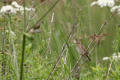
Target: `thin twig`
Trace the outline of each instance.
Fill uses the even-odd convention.
[[[54,17],[55,13],[53,11],[51,18],[51,22],[50,20],[51,24],[49,34],[50,34],[48,40],[48,50],[47,53],[49,50],[50,55],[51,53],[51,46],[50,46],[52,34],[53,29],[52,31],[53,28],[54,20],[55,15]]]
[[[74,66],[71,71],[67,80],[69,80],[72,72],[73,72],[76,66],[77,64],[78,66],[78,64],[82,58],[83,55],[82,54],[76,62]],[[107,23],[108,25],[108,22],[106,20],[101,26],[99,29],[100,30],[96,33],[99,34],[100,34],[103,28]],[[88,45],[87,52],[90,47],[94,42],[94,40],[92,40]],[[88,55],[90,55],[92,51],[93,51],[97,44],[95,45],[94,46],[91,50]],[[112,18],[113,14],[111,14],[110,19]],[[86,59],[85,63],[87,61]]]
[[[26,31],[30,32],[28,31],[31,30],[33,28],[39,28],[40,26],[41,21],[53,10],[60,0],[56,0],[56,1],[48,10],[48,12],[47,10],[39,20],[38,18],[38,21],[32,26],[33,27],[29,29]]]
[[[5,53],[5,36],[6,38],[5,30],[6,22],[4,22],[4,24],[2,36],[2,52],[1,53],[3,54],[2,57],[3,55],[2,59],[3,57],[2,65],[2,69],[1,67],[2,71],[2,73],[1,71],[3,78],[5,75],[6,71],[5,67],[6,69],[6,55],[4,55]],[[6,17],[4,15],[4,21],[6,21]]]
[[[26,36],[27,35],[23,34],[23,41],[22,48],[22,52],[21,61],[22,59],[20,69],[21,69],[20,72],[21,70],[20,75],[20,80],[24,79],[23,78],[23,74],[24,70],[23,69],[24,60],[25,46],[26,40]],[[46,17],[51,10],[52,12],[52,10],[60,0],[57,0],[53,5],[53,6],[49,8],[47,12],[43,14],[43,15],[32,27],[32,28],[39,27],[40,26],[40,22],[45,18],[43,17]],[[24,4],[24,31],[25,33],[26,21],[25,16],[26,18],[25,11],[25,0],[23,0]],[[30,28],[28,31],[28,33],[30,29],[31,30]]]
[[[67,80],[69,80],[71,76],[71,74],[74,70],[76,66],[77,66],[81,59],[82,59],[83,55],[81,55],[79,59],[78,59],[76,63],[72,69]],[[92,52],[95,48],[97,46],[97,42],[93,47],[89,53],[89,54],[92,53]],[[87,58],[81,65],[80,63],[80,67],[82,65],[83,66],[88,60]],[[79,67],[76,71],[81,68]],[[89,56],[89,55],[88,54],[88,56]]]
[[[76,12],[74,15],[74,21],[72,29],[68,36],[67,40],[66,41],[63,45],[62,49],[58,58],[55,65],[54,66],[50,72],[50,73],[47,78],[47,80],[49,80],[49,79],[52,75],[54,71],[59,63],[64,53],[65,49],[67,45],[67,42],[71,39],[72,35],[74,32],[77,26],[76,23],[77,25],[76,20]]]
[[[16,75],[17,79],[19,79],[19,75],[18,68],[17,59],[15,46],[13,38],[11,38],[12,27],[11,29],[12,26],[11,17],[12,16],[8,15],[9,20],[8,27],[10,36],[9,40],[10,38],[10,42],[8,42],[12,45],[10,46],[12,50],[13,56],[13,63],[16,71]],[[12,46],[13,47],[11,47],[11,46]]]
[[[109,65],[108,70],[106,77],[106,80],[108,80],[108,76],[110,72],[112,65],[113,61],[112,59]]]

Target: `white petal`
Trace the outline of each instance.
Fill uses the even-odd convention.
[[[103,60],[109,60],[111,58],[107,57],[103,57]]]

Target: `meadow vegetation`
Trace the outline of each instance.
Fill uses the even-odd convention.
[[[98,6],[91,6],[91,3],[95,0],[24,0],[19,4],[23,6],[23,10],[17,12],[13,14],[10,13],[6,14],[0,14],[0,80],[119,80],[120,78],[120,62],[119,64],[120,58],[120,20],[120,15],[115,12],[114,14],[110,11],[110,7],[104,7],[102,8]],[[74,42],[76,39],[83,44],[89,54],[87,54],[91,61],[85,55],[80,53],[76,48],[78,46]],[[0,2],[0,10],[4,6],[4,2]],[[120,4],[119,0],[116,4]]]

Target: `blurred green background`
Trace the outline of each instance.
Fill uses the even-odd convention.
[[[72,30],[72,28],[74,24],[75,21],[77,26],[77,27],[72,35],[71,39],[67,42],[67,46],[65,49],[63,56],[54,72],[51,76],[50,80],[66,80],[67,77],[68,79],[69,74],[76,62],[80,55],[79,54],[76,49],[75,43],[74,45],[73,42],[75,38],[79,39],[82,38],[81,42],[87,47],[91,40],[90,40],[89,36],[94,34],[98,32],[102,24],[107,20],[107,24],[102,28],[101,34],[105,33],[109,34],[108,35],[104,37],[104,39],[99,46],[96,46],[94,50],[90,55],[91,61],[85,62],[85,64],[80,66],[79,77],[79,79],[75,76],[71,76],[71,80],[104,80],[105,79],[105,75],[107,68],[104,69],[104,68],[101,69],[99,64],[101,64],[103,68],[104,66],[108,67],[108,63],[106,63],[101,59],[106,56],[110,56],[116,51],[114,46],[115,41],[117,38],[118,27],[119,23],[119,19],[120,17],[117,15],[113,15],[111,19],[110,17],[112,14],[109,8],[108,7],[102,8],[101,8],[97,6],[90,7],[90,5],[93,0],[61,0],[55,7],[42,21],[40,25],[40,29],[41,31],[40,33],[28,34],[32,37],[27,37],[26,42],[25,60],[24,63],[24,80],[46,80],[49,74],[52,69],[54,64],[56,64],[57,59],[61,53],[63,44],[66,43],[69,34]],[[1,74],[0,79],[3,80],[18,80],[16,72],[17,72],[14,65],[13,64],[13,56],[12,54],[13,50],[11,47],[11,39],[10,41],[11,36],[7,33],[3,35],[4,30],[0,30],[0,47],[2,51],[3,41],[4,36],[5,38],[4,50],[9,54],[0,54],[0,64]],[[32,27],[41,16],[53,5],[56,0],[47,0],[41,3],[40,2],[39,0],[29,0],[25,3],[27,7],[32,7],[36,9],[36,12],[26,12],[26,21],[29,27]],[[11,26],[12,30],[16,35],[15,39],[13,39],[17,56],[18,72],[20,72],[19,67],[20,67],[21,55],[22,42],[23,28],[23,20],[24,16],[19,13],[15,15],[11,15]],[[5,20],[4,22],[4,17],[0,16],[0,28],[4,27],[4,23],[5,25],[5,29],[8,30],[9,17],[7,15]],[[3,63],[5,63],[5,69],[6,75],[2,75],[2,71]],[[82,57],[84,58],[79,62],[78,67],[86,58],[87,57]],[[2,7],[3,3],[0,3],[0,7]],[[51,22],[52,16],[53,18],[53,22]],[[75,71],[71,74],[76,74]],[[74,18],[74,15],[76,15],[76,18]],[[119,78],[115,79],[113,80],[119,80],[117,79]],[[95,68],[96,72],[94,73]]]

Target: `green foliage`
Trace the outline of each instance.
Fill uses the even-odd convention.
[[[80,66],[80,71],[78,72],[79,80],[105,80],[108,72],[110,61],[101,61],[104,56],[109,56],[115,52],[120,52],[120,28],[116,27],[116,24],[120,23],[119,22],[119,17],[118,15],[116,20],[116,15],[112,17],[109,21],[110,14],[111,15],[109,10],[108,9],[108,8],[101,9],[98,7],[90,7],[90,4],[92,0],[63,0],[65,1],[60,1],[55,7],[40,23],[40,28],[41,32],[39,33],[35,33],[23,32],[23,27],[24,25],[23,20],[24,18],[22,14],[11,15],[11,19],[10,21],[10,16],[6,16],[5,20],[4,17],[0,15],[0,28],[5,28],[2,30],[0,29],[0,72],[0,80],[18,80],[20,71],[21,54],[22,48],[22,36],[25,35],[26,37],[26,44],[25,48],[24,65],[23,64],[24,72],[24,80],[46,80],[51,71],[56,63],[59,56],[62,53],[63,45],[66,44],[66,46],[64,49],[64,53],[61,58],[49,80],[65,80],[70,76],[71,80],[77,80],[77,77],[73,75],[75,75],[75,70],[71,73],[71,71],[79,58],[81,56],[78,51],[77,53],[76,46],[74,43],[74,39],[79,38],[77,39],[81,39],[81,41],[86,48],[89,45],[90,41],[89,36],[93,34],[98,32],[101,25],[107,20],[108,24],[104,26],[104,27],[101,32],[102,33],[108,33],[108,36],[105,36],[105,38],[99,46],[95,47],[96,51],[94,49],[90,56],[90,58],[93,60],[89,62],[85,62],[86,58],[86,57],[83,56],[75,69],[76,69]],[[52,6],[55,1],[56,0],[54,0],[50,2],[46,0],[45,2],[41,3],[40,4],[37,0],[33,3],[32,4],[32,0],[29,0],[29,1],[26,6],[31,6],[32,5],[38,7],[35,7],[36,11],[35,13],[31,12],[27,12],[26,15],[27,28],[25,29],[31,28],[42,15]],[[120,78],[120,67],[119,60],[117,61],[113,61],[112,65],[110,69],[110,73],[108,75],[108,80],[119,80]],[[76,20],[77,25],[76,23],[77,27],[75,30],[76,31],[72,33],[70,40],[68,40],[68,37],[71,31],[75,20]],[[54,12],[53,21],[52,23],[51,21],[52,15]],[[15,36],[11,34],[11,31],[15,32]],[[3,68],[5,68],[5,74],[1,74],[4,73]],[[74,19],[75,14],[76,15],[76,19]],[[90,49],[94,46],[91,46],[89,50],[92,50]],[[4,54],[1,54],[3,50]],[[9,25],[10,27],[12,29],[9,29]],[[96,53],[98,56],[94,55]],[[4,65],[2,64],[5,63]]]

